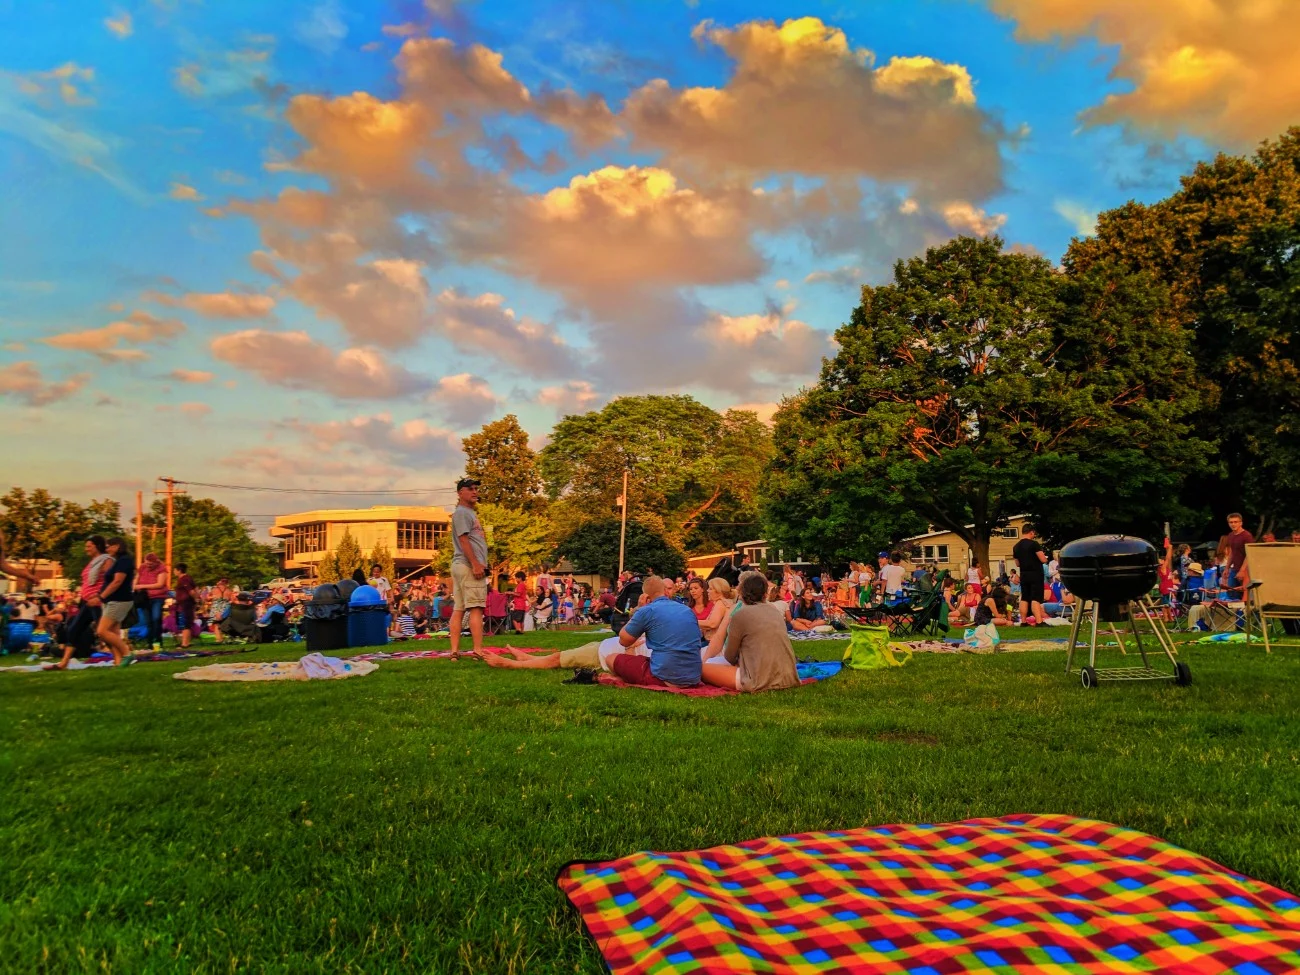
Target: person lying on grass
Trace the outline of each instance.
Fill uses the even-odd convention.
[[[666,598],[664,580],[656,576],[648,576],[642,585],[647,604],[640,607],[621,631],[618,639],[624,648],[630,648],[644,634],[650,657],[622,652],[611,659],[610,668],[616,676],[630,684],[667,685],[686,687],[698,686],[701,681],[701,632],[695,614],[688,606]]]
[[[489,666],[507,669],[552,669],[569,668],[602,669],[611,674],[610,660],[620,654],[647,654],[644,637],[640,638],[630,647],[624,647],[616,635],[601,641],[597,641],[572,649],[535,657],[520,649],[504,648],[501,653],[484,653],[482,658]],[[647,602],[644,594],[639,597],[638,608]]]
[[[799,684],[795,655],[787,633],[783,614],[777,604],[767,602],[768,582],[760,573],[749,573],[741,577],[738,585],[740,598],[743,604],[730,618],[727,628],[724,655],[727,663],[704,663],[700,671],[705,684],[747,692],[783,689]]]

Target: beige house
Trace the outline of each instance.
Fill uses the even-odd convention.
[[[423,506],[378,506],[366,509],[325,509],[278,516],[269,531],[270,535],[283,541],[282,567],[285,571],[306,570],[310,576],[316,576],[316,567],[326,554],[337,547],[345,531],[349,531],[365,556],[381,541],[389,550],[399,572],[411,572],[428,563],[450,532],[450,515],[443,507]]]
[[[964,541],[951,531],[933,531],[925,534],[905,539],[897,547],[912,563],[936,565],[940,569],[948,569],[953,575],[964,576],[974,553]],[[1029,520],[1029,516],[1023,514],[1010,517],[1003,528],[995,530],[990,540],[989,556],[991,565],[984,567],[992,577],[998,575],[1004,562],[1008,572],[1016,566],[1012,558],[1012,549],[1021,537],[1021,529]]]

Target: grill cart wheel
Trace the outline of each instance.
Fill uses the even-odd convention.
[[[1175,664],[1175,683],[1179,686],[1189,686],[1192,682],[1192,677],[1189,666],[1185,663],[1180,661]]]
[[[1081,684],[1084,689],[1097,689],[1098,685],[1098,678],[1095,668],[1091,666],[1083,666],[1080,671],[1081,675]]]

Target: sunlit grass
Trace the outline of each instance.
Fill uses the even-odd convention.
[[[1192,687],[1126,686],[1085,693],[1053,652],[964,657],[920,655],[898,671],[845,674],[821,685],[749,698],[700,699],[561,683],[566,672],[501,672],[470,661],[383,662],[377,674],[340,682],[196,685],[170,679],[191,662],[64,674],[0,675],[0,725],[4,730],[0,816],[0,967],[14,971],[273,971],[600,972],[599,958],[551,881],[561,863],[649,849],[692,848],[776,833],[1029,812],[1055,812],[1100,818],[1158,834],[1262,880],[1300,890],[1300,653],[1233,646],[1184,648],[1196,679]],[[575,646],[589,636],[548,632],[518,638],[520,646]],[[237,659],[291,659],[304,651],[300,644],[271,647]],[[839,656],[843,643],[798,644],[801,655]]]

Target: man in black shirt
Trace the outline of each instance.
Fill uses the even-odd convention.
[[[1035,526],[1026,523],[1021,530],[1022,537],[1013,548],[1013,557],[1019,565],[1021,589],[1019,609],[1022,624],[1038,623],[1042,625],[1046,615],[1042,602],[1045,583],[1044,576],[1044,567],[1048,557],[1037,540]]]
[[[113,654],[115,665],[120,665],[131,655],[131,648],[122,635],[121,626],[134,607],[134,561],[128,553],[124,540],[119,537],[112,537],[106,543],[107,552],[115,561],[105,574],[106,581],[97,598],[103,604],[103,610],[96,633]]]

